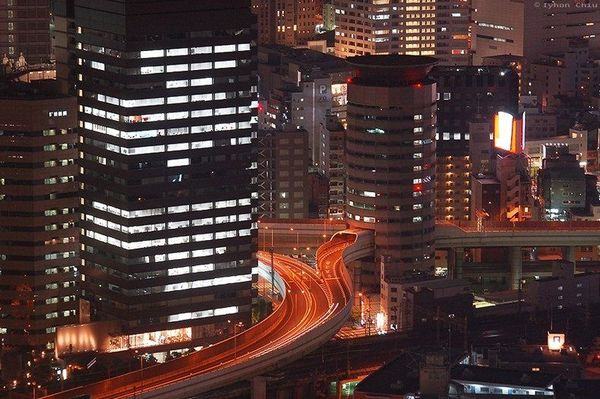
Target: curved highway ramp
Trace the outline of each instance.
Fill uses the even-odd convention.
[[[47,399],[69,399],[87,395],[92,399],[157,398],[188,398],[245,379],[251,378],[279,367],[314,350],[332,338],[350,316],[353,297],[352,284],[346,263],[369,254],[372,250],[372,239],[367,233],[348,230],[337,234],[317,251],[317,271],[299,261],[280,255],[275,255],[276,284],[284,296],[280,305],[266,319],[237,335],[194,353],[168,362],[81,387],[43,397]],[[265,263],[270,263],[269,253],[258,253],[259,258]]]

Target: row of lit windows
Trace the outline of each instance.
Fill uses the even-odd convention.
[[[91,215],[85,215],[85,220],[93,223],[99,226],[122,232],[128,234],[135,234],[146,233],[184,228],[187,228],[191,226],[206,226],[216,224],[229,223],[247,221],[251,221],[251,214],[241,214],[237,215],[230,215],[204,218],[164,223],[159,223],[134,226],[126,226],[98,217]]]
[[[226,239],[231,238],[247,236],[251,235],[251,229],[242,229],[240,230],[233,230],[210,233],[205,233],[199,234],[165,238],[149,240],[130,242],[123,241],[107,235],[92,231],[87,230],[86,236],[101,242],[128,250],[133,250],[175,245]],[[211,255],[214,253],[211,252],[206,255]]]
[[[108,135],[115,137],[119,137],[128,140],[144,139],[162,136],[174,136],[192,133],[193,134],[200,133],[228,131],[250,129],[256,121],[256,117],[253,117],[251,121],[239,122],[234,122],[196,126],[164,129],[155,129],[139,131],[122,131],[109,127],[85,121],[82,125],[85,129]]]
[[[193,71],[218,69],[235,68],[244,64],[249,64],[251,60],[244,59],[242,60],[230,60],[209,62],[177,64],[165,65],[145,66],[131,70],[125,71],[131,74],[136,74],[145,75],[163,73],[171,73]],[[89,61],[89,64],[91,68],[103,71],[107,69],[106,64],[98,61]],[[79,59],[79,64],[81,65],[88,62],[87,60]],[[113,71],[114,68],[109,65],[109,71]],[[121,72],[117,70],[116,72]]]
[[[237,306],[232,306],[230,307],[220,308],[212,310],[207,310],[195,312],[182,313],[169,316],[168,321],[171,322],[176,322],[210,317],[228,315],[237,313],[239,310]]]
[[[141,59],[179,56],[196,55],[201,54],[226,53],[240,51],[249,51],[252,45],[248,43],[221,45],[183,48],[148,50],[137,52],[124,53],[120,51],[104,47],[87,44],[83,44],[79,42],[76,48],[86,51],[113,56],[119,58],[136,59],[141,58]]]
[[[87,106],[82,109],[88,114],[118,122],[133,123],[141,123],[154,122],[168,120],[178,120],[192,118],[196,118],[218,116],[222,116],[251,113],[251,106],[227,107],[212,109],[205,109],[189,111],[183,111],[164,113],[159,113],[136,115],[126,116],[96,108]],[[164,103],[164,99],[158,99],[161,101]],[[155,103],[150,105],[159,105]]]
[[[192,102],[211,101],[217,101],[229,99],[233,99],[237,97],[250,97],[248,92],[218,92],[214,93],[207,93],[188,96],[188,95],[166,97],[166,104],[175,104]],[[163,105],[165,104],[165,97],[139,99],[125,100],[102,94],[98,94],[94,97],[93,95],[91,98],[95,98],[99,101],[127,108],[144,107],[148,106]],[[258,104],[257,101],[253,101],[250,108],[257,108]],[[80,110],[84,110],[82,106]]]
[[[129,219],[170,214],[175,214],[189,212],[203,211],[208,210],[229,208],[239,206],[251,206],[251,198],[244,198],[237,200],[236,199],[213,202],[199,203],[188,205],[171,206],[167,208],[163,207],[138,210],[131,211],[125,210],[96,201],[92,201],[92,207],[96,209]]]
[[[196,280],[192,282],[185,282],[170,284],[164,286],[164,292],[180,291],[184,290],[202,288],[214,286],[226,285],[252,281],[252,274],[247,275],[231,276],[214,278],[205,280]]]
[[[162,153],[166,152],[191,150],[217,147],[243,145],[251,143],[251,137],[241,137],[239,138],[213,140],[207,140],[172,144],[151,146],[133,147],[123,147],[108,143],[96,140],[89,140],[85,141],[88,142],[96,147],[105,149],[112,152],[131,156],[136,155]],[[183,166],[174,164],[169,166]]]

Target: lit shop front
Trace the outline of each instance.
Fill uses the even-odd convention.
[[[163,345],[168,345],[191,341],[192,337],[192,329],[189,327],[177,329],[144,333],[129,335],[123,335],[110,338],[105,352],[116,352],[130,349],[145,348]]]
[[[184,343],[192,340],[192,327],[127,335],[122,334],[119,325],[113,322],[98,322],[92,323],[61,327],[57,331],[55,351],[58,358],[77,353],[94,352],[102,353],[122,351],[141,348],[146,348]],[[202,331],[207,336],[211,331]]]

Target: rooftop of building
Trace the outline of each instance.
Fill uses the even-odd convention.
[[[356,386],[355,392],[363,392],[372,394],[387,395],[400,395],[419,391],[419,369],[422,359],[421,355],[409,353],[404,353],[395,359],[369,375]]]
[[[498,349],[498,359],[504,363],[534,363],[538,364],[549,363],[558,363],[578,366],[580,362],[579,363],[578,352],[573,348],[567,345],[562,351],[552,351],[545,345],[523,345],[515,348],[514,346],[506,347],[502,347]]]
[[[333,47],[335,44],[335,30],[331,30],[316,34],[312,39],[308,40],[310,41],[320,41],[324,40],[326,41],[328,46]]]
[[[489,74],[493,74],[497,73],[504,77],[510,74],[514,73],[514,71],[511,67],[494,65],[478,66],[449,66],[445,65],[443,66],[437,66],[433,68],[432,75],[435,76],[449,75],[472,76],[476,76]]]
[[[487,302],[495,304],[511,303],[519,301],[520,295],[517,290],[506,290],[504,291],[487,292],[478,296],[479,297]]]
[[[487,185],[495,185],[500,184],[499,180],[497,178],[490,176],[474,176],[474,179],[478,181],[480,184]]]
[[[511,54],[503,54],[499,55],[496,55],[483,57],[485,62],[485,59],[497,60],[514,61],[512,62],[522,61],[526,59],[522,56],[519,56]]]
[[[598,129],[600,126],[600,113],[597,111],[588,111],[586,112],[582,112],[577,115],[577,120],[573,128],[580,130],[589,130]]]
[[[597,399],[600,391],[600,379],[586,379],[584,380],[571,380],[559,385],[557,391],[561,396],[559,397],[568,397],[580,399]]]
[[[353,79],[353,83],[358,84],[364,84],[369,86],[394,87],[408,86],[412,85],[416,88],[420,88],[422,84],[430,84],[434,82],[428,77],[433,67],[438,61],[434,57],[403,55],[369,55],[353,57],[347,59],[348,64],[355,68],[357,76]]]
[[[371,55],[351,57],[347,59],[350,64],[361,67],[365,66],[385,69],[388,68],[405,68],[422,67],[427,68],[432,67],[439,61],[435,58],[426,56],[398,55]]]
[[[41,100],[62,98],[66,97],[58,92],[56,89],[56,80],[39,80],[28,83],[28,82],[17,81],[9,79],[0,79],[0,100]]]
[[[566,134],[562,135],[559,135],[548,137],[532,138],[528,138],[524,144],[533,144],[537,145],[542,144],[546,144],[559,143],[564,140],[572,140],[576,139],[583,140],[583,137],[574,137],[570,134]]]
[[[349,71],[353,68],[347,64],[345,60],[335,56],[306,48],[294,48],[286,46],[273,44],[260,47],[259,53],[270,54],[274,54],[281,57],[276,63],[296,63],[303,66],[317,67],[322,70],[331,72],[342,71]],[[269,63],[274,60],[273,59],[269,59]]]
[[[543,276],[545,277],[540,277],[533,280],[531,281],[533,282],[537,282],[541,283],[555,281],[564,280],[569,277],[561,276]],[[573,274],[570,278],[579,279],[591,277],[595,276],[600,278],[600,273],[592,272],[580,272],[582,273],[577,273]]]
[[[471,285],[468,281],[460,279],[452,279],[440,277],[436,277],[423,273],[417,273],[401,276],[385,276],[385,281],[390,284],[394,284],[425,287],[432,289],[439,289],[457,287],[465,287]]]
[[[466,365],[457,365],[451,369],[451,378],[456,381],[462,381],[472,383],[482,383],[494,385],[517,386],[546,389],[559,379],[559,375],[539,372],[525,372],[518,370],[503,369],[497,368]]]
[[[420,348],[410,352],[404,352],[395,359],[380,368],[361,381],[355,388],[355,392],[362,392],[375,395],[401,395],[419,391],[419,371],[422,366],[429,355],[442,358],[443,363],[447,364],[447,359],[446,352],[439,349],[431,350]],[[451,355],[452,359],[452,364],[457,364],[465,359],[465,355],[463,351],[457,350],[453,350]]]

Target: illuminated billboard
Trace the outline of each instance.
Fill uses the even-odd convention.
[[[525,134],[524,133],[524,118],[520,119],[515,118],[512,114],[505,112],[498,112],[495,117],[494,122],[494,146],[499,149],[515,153],[519,153],[522,152],[524,147],[523,143]]]
[[[563,347],[565,343],[565,334],[557,333],[552,333],[548,332],[548,348],[552,351],[560,351]]]

